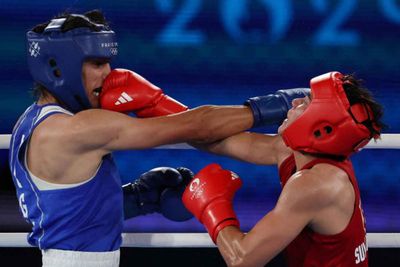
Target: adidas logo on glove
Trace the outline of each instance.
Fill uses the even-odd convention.
[[[133,98],[129,96],[126,92],[123,92],[115,103],[115,105],[118,105],[133,101]]]

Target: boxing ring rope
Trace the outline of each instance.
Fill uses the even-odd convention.
[[[205,248],[216,247],[207,233],[123,233],[122,236],[123,240],[122,247],[161,248],[161,247],[170,248]],[[369,248],[396,248],[400,247],[400,233],[367,233],[367,243]],[[27,237],[28,233],[0,233],[0,247],[32,247],[27,241]]]
[[[215,245],[212,241],[207,233],[122,233],[123,240],[122,247],[152,247],[185,248],[200,248],[215,247]],[[367,242],[369,248],[400,248],[400,233],[367,233]],[[382,134],[381,139],[376,142],[371,140],[365,148],[368,149],[400,149],[400,134]],[[0,247],[30,247],[27,241],[27,237],[28,233],[0,233]],[[0,149],[8,149],[10,143],[11,135],[7,134],[0,134]],[[186,144],[175,144],[157,147],[156,149],[193,149],[192,147]]]

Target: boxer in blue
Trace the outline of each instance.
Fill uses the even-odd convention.
[[[111,70],[110,61],[118,52],[118,44],[113,33],[100,11],[92,11],[85,14],[66,14],[39,25],[27,33],[27,48],[28,66],[35,82],[38,99],[21,116],[13,130],[10,148],[10,166],[22,214],[32,226],[32,231],[28,237],[29,243],[40,248],[43,256],[43,266],[118,266],[123,219],[153,212],[160,212],[169,219],[182,221],[191,217],[180,201],[182,189],[193,175],[187,169],[160,168],[149,171],[132,183],[123,187],[111,153],[116,150],[143,149],[165,144],[184,142],[199,143],[216,141],[240,132],[257,124],[276,122],[277,117],[284,117],[292,98],[304,96],[307,90],[284,91],[260,100],[265,109],[271,109],[271,115],[259,117],[255,106],[204,106],[187,111],[187,107],[162,93],[160,89],[133,72],[126,70]],[[134,111],[138,118],[128,116],[120,111]],[[177,115],[162,116],[173,113]],[[99,109],[101,101],[103,109]]]

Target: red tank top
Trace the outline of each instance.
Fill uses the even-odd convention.
[[[350,160],[346,160],[342,162],[326,159],[319,158],[308,163],[301,169],[310,169],[315,165],[321,163],[327,163],[338,167],[346,172],[353,186],[355,194],[354,212],[346,228],[340,233],[333,235],[323,235],[315,232],[308,227],[304,228],[302,232],[288,245],[284,252],[286,256],[289,267],[308,267],[312,266],[319,267],[324,266],[329,267],[368,266],[368,261],[365,222],[362,209],[359,190],[352,165]],[[280,180],[283,188],[289,179],[296,171],[294,156],[292,153],[281,165],[279,169]]]

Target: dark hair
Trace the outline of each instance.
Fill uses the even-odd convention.
[[[105,18],[102,12],[96,9],[97,10],[92,10],[85,13],[81,16],[72,16],[75,15],[68,12],[64,12],[56,16],[52,19],[66,18],[66,19],[61,28],[62,33],[76,28],[85,27],[89,28],[94,31],[99,31],[95,24],[102,24],[109,28],[109,22]],[[51,21],[51,20],[48,21],[37,25],[31,30],[37,33],[42,33]],[[85,19],[86,16],[89,20]]]
[[[92,10],[85,13],[81,16],[75,16],[68,12],[64,12],[61,14],[54,17],[53,19],[66,18],[66,19],[61,28],[61,32],[66,32],[73,29],[84,27],[90,28],[93,31],[97,31],[99,30],[96,24],[102,24],[108,28],[109,28],[109,24],[106,20],[102,12],[96,9],[97,10]],[[37,101],[39,98],[46,97],[52,95],[46,88],[46,87],[34,81],[34,85],[32,91],[33,96]],[[32,31],[38,33],[43,33],[45,29],[49,24],[51,20],[37,25],[32,28]],[[62,103],[57,99],[58,102]]]
[[[369,119],[362,123],[368,128],[372,136],[376,139],[378,138],[382,130],[388,127],[382,122],[383,110],[383,106],[377,102],[374,98],[372,94],[367,88],[363,87],[363,81],[358,79],[353,75],[344,75],[342,79],[343,83],[343,87],[350,104],[353,105],[359,103],[366,105],[371,115]]]
[[[53,95],[46,89],[47,88],[39,83],[35,82],[34,81],[33,87],[31,92],[33,97],[36,101],[40,99],[41,98],[46,98],[50,95]],[[56,100],[60,102],[58,99]]]

